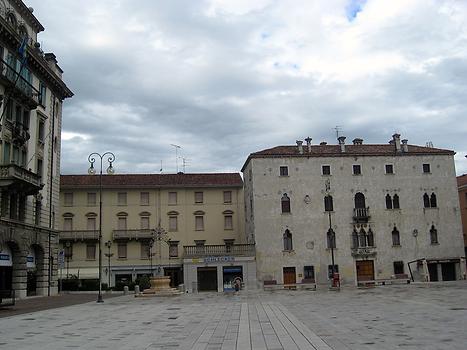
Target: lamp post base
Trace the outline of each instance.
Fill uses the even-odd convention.
[[[98,297],[96,302],[99,303],[103,303],[104,302],[102,294],[98,294]]]

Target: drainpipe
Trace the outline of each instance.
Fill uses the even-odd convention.
[[[51,230],[53,227],[52,217],[53,211],[52,203],[53,193],[53,172],[54,160],[55,126],[55,96],[53,96],[52,101],[52,122],[51,141],[50,164],[50,175],[49,198],[49,221],[48,244],[48,260],[49,264],[48,269],[48,296],[52,295],[51,294],[51,286],[53,263],[53,258],[51,250]]]

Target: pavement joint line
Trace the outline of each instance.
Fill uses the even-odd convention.
[[[296,344],[281,323],[277,318],[271,308],[270,303],[264,303],[263,306],[269,319],[279,341],[284,349],[290,350],[295,349],[299,350]]]
[[[241,305],[240,320],[236,348],[238,350],[251,350],[252,348],[251,340],[250,325],[248,311],[248,304],[244,302]]]

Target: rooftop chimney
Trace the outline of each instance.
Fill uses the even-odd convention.
[[[400,134],[395,133],[392,137],[393,137],[393,139],[395,146],[396,152],[401,152],[401,147]]]
[[[303,154],[303,145],[302,147],[303,141],[301,141],[297,140],[296,143],[298,147],[299,153],[302,154]]]
[[[408,152],[408,141],[409,140],[405,139],[403,140],[402,141],[402,151],[406,153]]]
[[[342,153],[345,153],[345,141],[346,137],[345,136],[341,136],[337,138],[339,139],[338,140],[340,147]]]
[[[363,139],[359,138],[355,138],[353,141],[353,144],[356,145],[362,145],[363,143]]]
[[[319,145],[323,146],[327,145],[327,142],[323,142],[325,141],[319,143],[321,144]]]
[[[308,153],[311,153],[311,143],[312,139],[311,137],[307,137],[306,139],[305,137],[306,144],[307,142]]]

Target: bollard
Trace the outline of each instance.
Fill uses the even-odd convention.
[[[124,286],[123,293],[125,295],[127,295],[129,291],[129,287],[128,286]]]
[[[134,290],[135,294],[140,294],[140,289],[139,285],[135,285]]]

